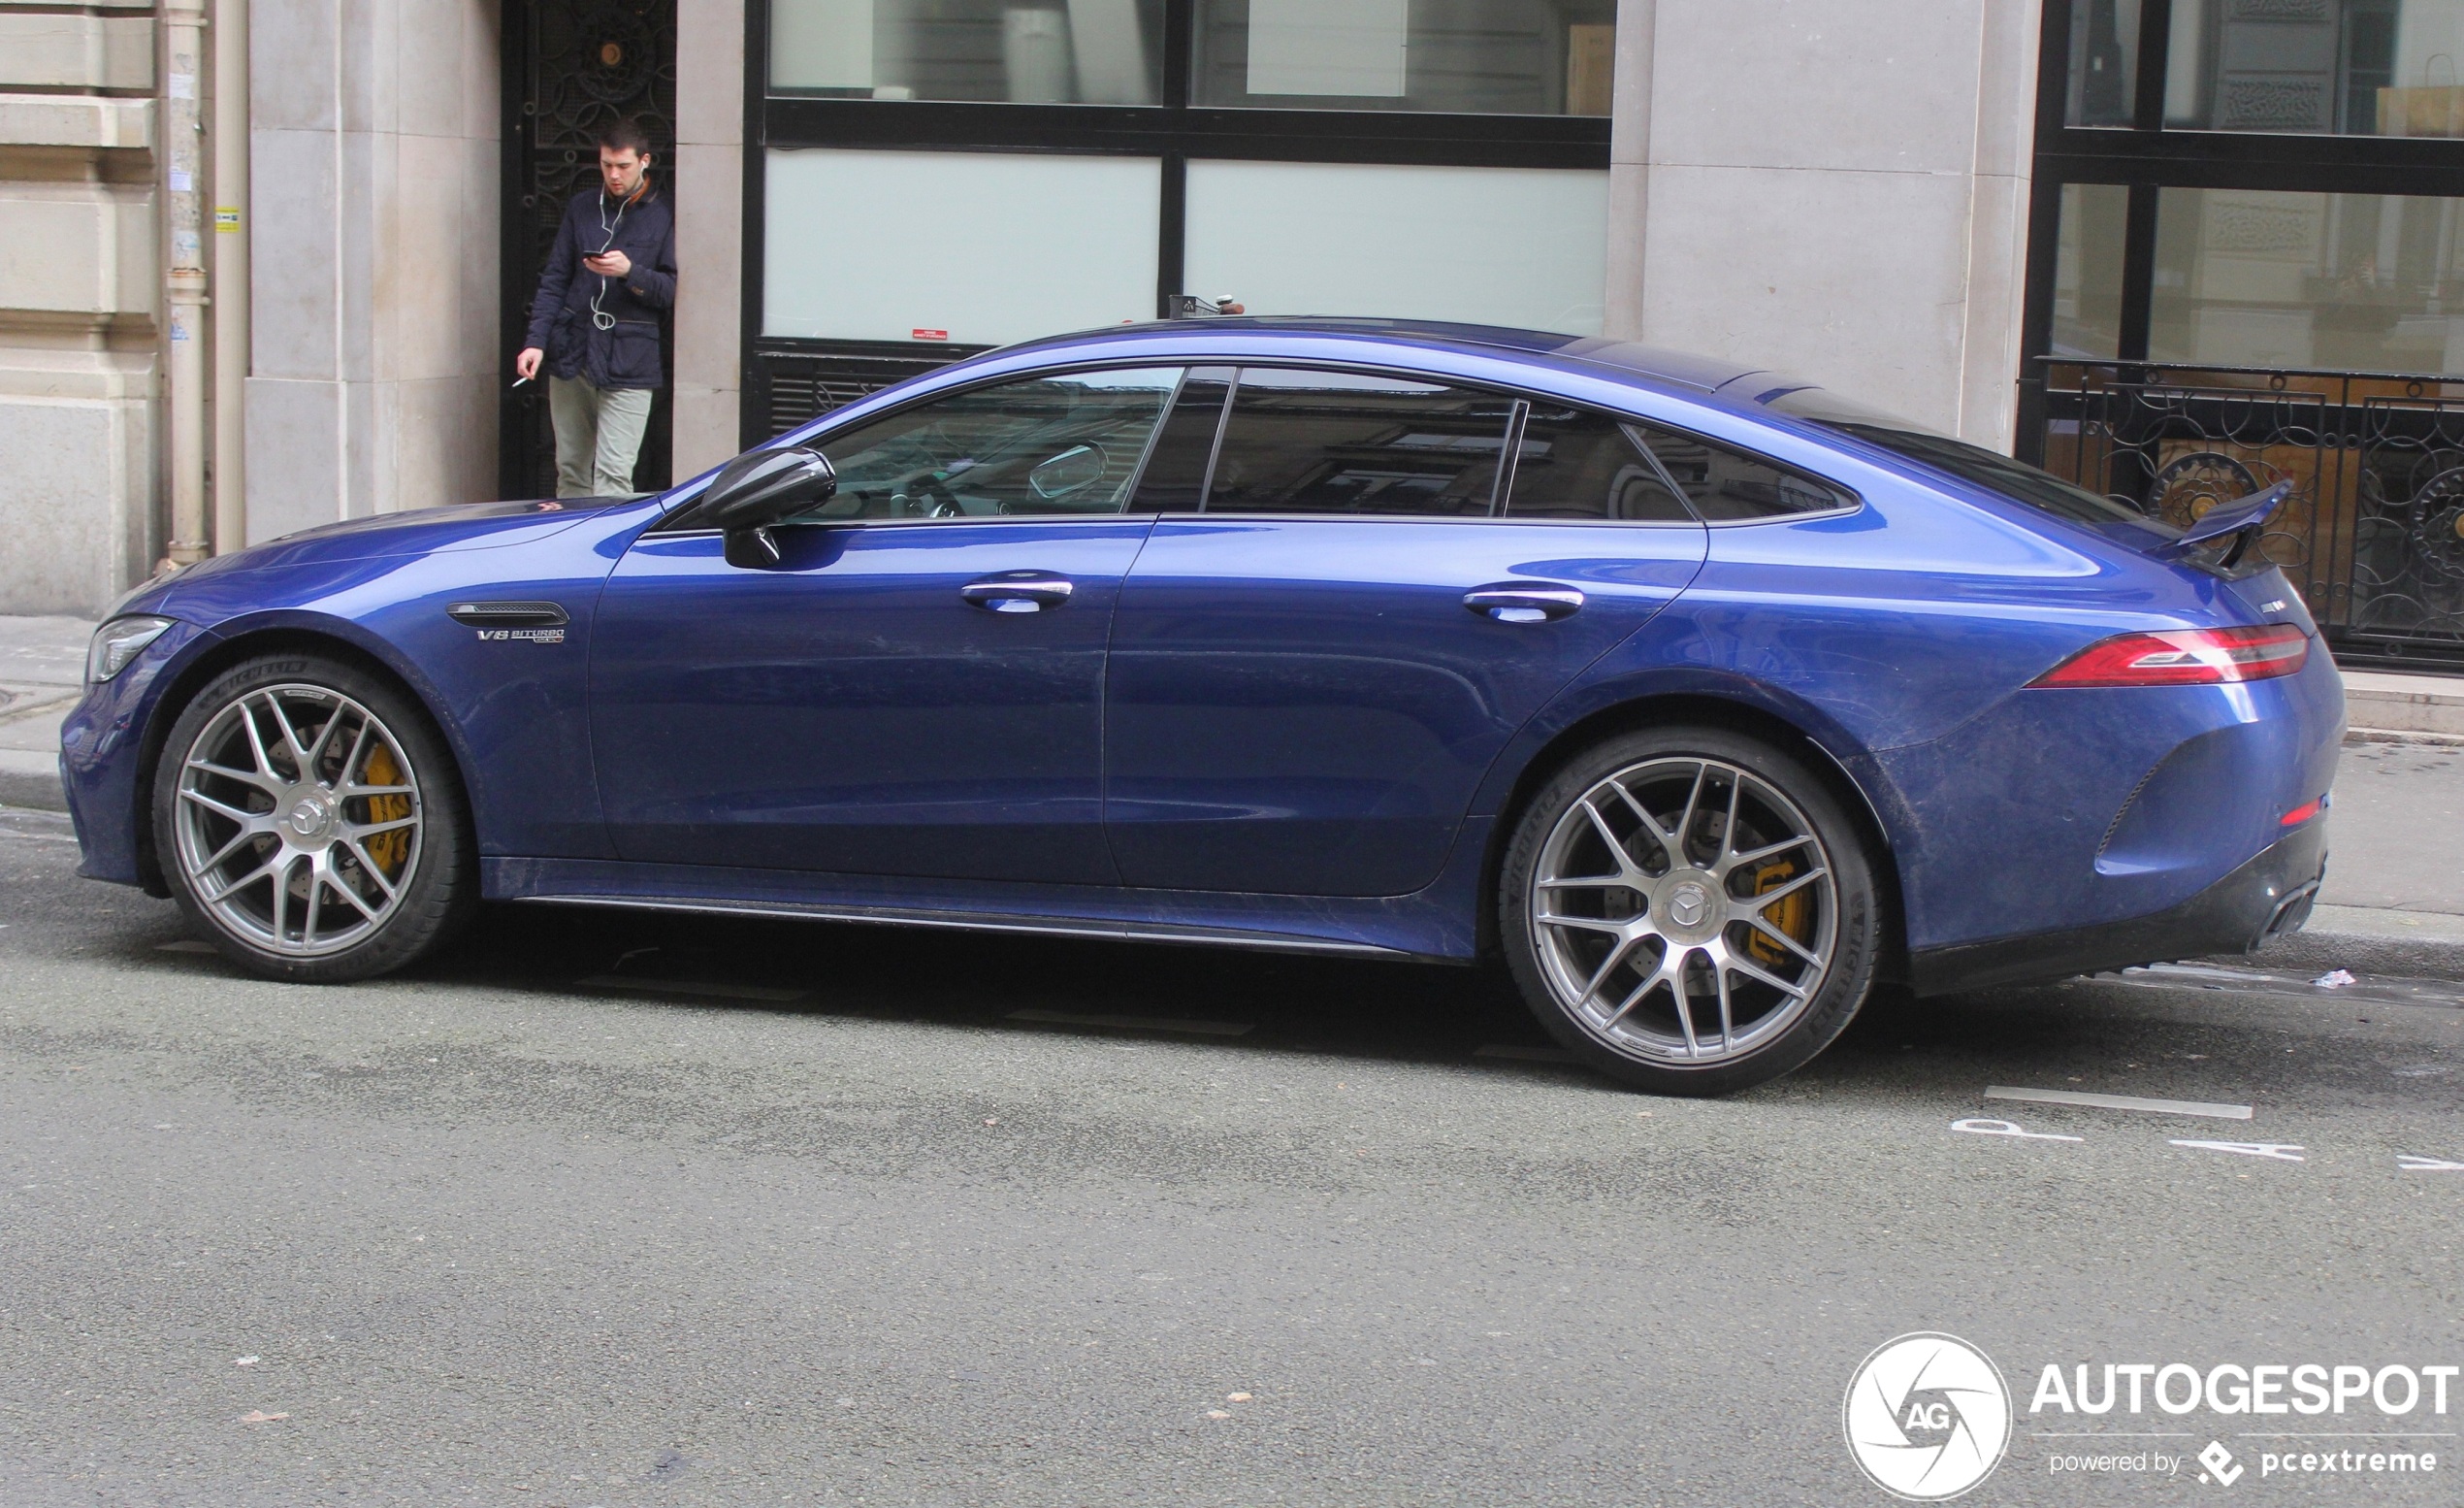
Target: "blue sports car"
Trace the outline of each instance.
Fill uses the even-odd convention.
[[[1768,372],[1588,338],[1386,321],[1215,319],[1120,328],[998,350],[869,396],[662,496],[447,508],[325,526],[192,567],[126,598],[94,636],[86,696],[64,726],[62,766],[88,875],[172,896],[233,961],[276,978],[334,982],[398,968],[441,944],[483,900],[838,919],[1454,961],[1500,960],[1540,1021],[1584,1062],[1648,1090],[1713,1094],[1770,1079],[1821,1052],[1883,980],[1928,995],[2248,947],[2303,922],[2325,863],[2324,808],[2343,730],[2343,688],[2301,600],[2254,543],[2283,489],[2218,507],[2186,532],[2003,457]]]

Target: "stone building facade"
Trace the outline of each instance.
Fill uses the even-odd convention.
[[[154,566],[172,539],[166,208],[180,192],[162,142],[181,88],[204,91],[219,148],[204,339],[218,357],[207,486],[217,550],[338,518],[544,490],[547,433],[538,391],[509,388],[526,297],[561,198],[590,180],[591,131],[618,112],[649,122],[678,213],[680,275],[669,372],[635,486],[665,486],[865,390],[994,344],[1159,312],[1184,294],[1238,296],[1255,311],[1456,318],[1637,339],[1787,370],[2174,516],[2285,476],[2299,502],[2270,547],[2348,652],[2463,660],[2464,211],[2464,0],[204,0],[214,65],[185,77],[163,60],[173,12],[116,0],[0,0],[0,610],[93,611]]]

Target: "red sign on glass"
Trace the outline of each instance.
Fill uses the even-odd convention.
[[[946,329],[915,328],[911,330],[911,338],[920,341],[946,341],[950,338]]]

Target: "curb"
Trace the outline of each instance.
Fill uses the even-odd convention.
[[[2301,932],[2274,939],[2251,954],[2217,956],[2209,961],[2228,965],[2320,972],[2340,967],[2361,974],[2464,982],[2464,916],[2320,904]]]
[[[28,808],[64,812],[68,808],[57,773],[33,773],[0,769],[0,806]]]
[[[2346,746],[2383,743],[2405,743],[2446,747],[2464,747],[2464,735],[2422,731],[2369,728],[2349,728],[2344,740]]]

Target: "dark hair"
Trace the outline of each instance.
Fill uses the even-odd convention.
[[[597,145],[601,148],[619,152],[629,150],[645,157],[651,155],[651,141],[638,122],[631,116],[617,118],[598,132]]]

